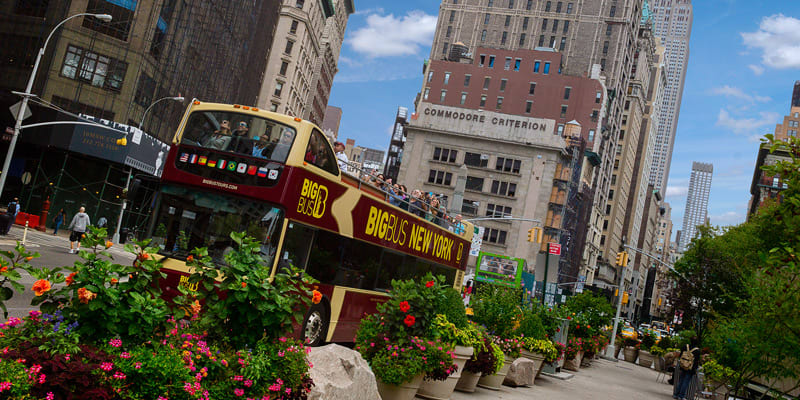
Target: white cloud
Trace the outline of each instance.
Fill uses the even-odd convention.
[[[367,16],[366,21],[367,25],[354,31],[351,37],[347,42],[355,51],[370,58],[387,57],[409,55],[417,55],[422,47],[431,45],[436,27],[437,16],[414,10],[401,17],[396,17],[392,14],[387,15],[371,14]]]
[[[744,214],[737,212],[733,211],[729,211],[722,214],[716,215],[710,215],[709,218],[712,225],[724,226],[735,225],[744,222],[745,219]]]
[[[757,65],[752,64],[747,66],[750,68],[756,76],[761,76],[764,72],[765,71],[764,67]]]
[[[800,68],[800,19],[778,14],[763,18],[759,26],[759,30],[755,32],[744,32],[740,33],[746,46],[752,48],[760,49],[762,53],[762,61],[764,65],[778,69],[795,68]]]
[[[751,134],[763,127],[775,124],[781,116],[777,112],[759,112],[759,118],[747,118],[737,119],[731,116],[727,110],[721,108],[716,125],[717,126],[729,129],[736,134]]]
[[[668,184],[666,192],[666,197],[679,197],[687,195],[688,191],[688,187],[686,186],[669,186]]]
[[[767,102],[771,100],[771,98],[765,96],[751,95],[747,94],[740,89],[736,87],[732,87],[728,85],[711,89],[711,94],[717,95],[744,100],[750,102]]]

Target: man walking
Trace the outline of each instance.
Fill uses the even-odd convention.
[[[85,212],[85,207],[80,207],[79,211],[73,218],[68,229],[72,230],[69,240],[70,240],[70,248],[69,253],[77,253],[80,249],[80,241],[90,223],[91,224],[89,216]]]
[[[7,235],[15,222],[16,216],[19,213],[20,209],[18,198],[15,197],[12,202],[7,205],[7,209],[6,214],[8,217],[3,228],[2,234]]]

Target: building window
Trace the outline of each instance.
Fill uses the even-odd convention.
[[[484,42],[486,39],[487,34],[487,30],[483,30],[481,34],[481,42]]]
[[[464,78],[464,86],[467,87],[469,86],[471,78],[471,75],[467,74]]]
[[[450,38],[452,31],[452,26],[448,26],[447,29],[445,37],[448,38]]]
[[[285,54],[289,54],[290,55],[292,51],[294,43],[295,42],[291,40],[287,40],[287,41],[284,52]]]
[[[270,107],[270,111],[273,112],[277,112],[278,110],[279,104],[275,103],[271,103]]]
[[[529,22],[529,17],[524,17],[522,27],[523,30],[527,30]]]
[[[547,12],[551,11],[551,1],[547,1],[545,7],[545,12]]]
[[[466,92],[462,92],[461,95],[460,104],[463,105],[465,104],[467,98],[467,94]]]
[[[540,69],[541,62],[539,61],[535,61],[534,63],[534,67],[533,71],[534,73],[538,73]]]
[[[563,136],[564,131],[565,127],[563,124],[559,124],[558,126],[557,124],[557,135],[559,136]]]
[[[611,36],[613,29],[613,25],[609,24],[606,29],[606,36]]]
[[[532,8],[532,6],[533,0],[527,0],[526,6],[526,10],[531,10]]]
[[[519,71],[521,64],[522,59],[517,58],[516,60],[515,58],[514,71]]]
[[[423,99],[426,100],[428,100],[430,92],[430,88],[426,87],[424,91]]]
[[[117,92],[121,90],[127,69],[127,63],[86,50],[77,46],[69,45],[64,60],[61,71],[61,75],[68,78],[90,83],[93,86],[98,87]]]
[[[519,46],[524,46],[526,37],[526,34],[521,32],[519,42]]]
[[[510,25],[511,20],[511,16],[506,16],[505,22],[504,25],[505,27],[509,27]]]
[[[487,97],[486,95],[481,95],[480,102],[480,107],[485,107],[486,103]]]
[[[51,98],[51,102],[56,106],[72,113],[81,113],[108,120],[113,121],[115,116],[114,112],[100,108],[91,106],[90,105],[78,102],[65,98],[53,95]]]
[[[558,2],[556,8],[556,12],[560,13],[562,9],[562,2]]]
[[[488,2],[487,6],[489,7],[493,7],[494,0],[488,0]]]
[[[548,28],[547,27],[548,19],[542,19],[542,25],[541,30],[544,31]]]
[[[566,43],[566,37],[562,37],[560,42],[559,49],[561,51],[563,51],[565,49]]]
[[[443,47],[442,54],[446,55],[448,50],[449,44],[450,43],[445,42],[443,45]]]
[[[507,206],[498,205],[490,203],[487,204],[486,217],[502,217],[506,216],[511,217],[512,215],[512,208]]]
[[[432,160],[444,162],[455,163],[457,156],[458,151],[450,149],[445,148],[435,147],[433,155]]]
[[[568,3],[567,5],[566,14],[571,14],[573,10],[573,3]]]
[[[606,60],[607,59],[603,58],[600,60],[601,70],[603,71],[605,70],[606,64]]]
[[[500,230],[492,228],[487,228],[484,232],[483,241],[486,242],[500,245],[504,245],[506,240],[507,232],[503,230]]]
[[[596,95],[595,103],[598,104],[601,102],[602,94],[602,92],[598,91],[597,90]]]
[[[428,183],[440,185],[450,186],[452,179],[452,173],[441,171],[431,169],[429,172]]]
[[[483,88],[484,90],[488,90],[490,85],[490,77],[485,77]]]
[[[287,72],[288,66],[289,65],[287,61],[282,61],[281,64],[279,71],[279,75],[284,76],[285,76]]]
[[[290,30],[289,33],[292,34],[296,34],[299,23],[299,21],[295,20],[293,20],[291,24]]]
[[[499,171],[508,172],[519,174],[521,165],[521,160],[501,157],[497,157],[495,169]]]
[[[616,6],[612,5],[610,9],[610,17],[614,17],[616,13]]]
[[[508,7],[509,9],[513,9],[514,7],[514,0],[509,0]]]
[[[492,14],[486,13],[484,19],[484,24],[489,24],[491,15]]]
[[[526,101],[526,104],[525,113],[530,113],[532,109],[533,102],[531,101]]]
[[[480,202],[478,201],[463,199],[461,212],[464,214],[473,215],[477,215],[478,211],[478,207],[480,206]]]
[[[569,100],[571,92],[571,88],[569,87],[565,87],[564,92],[564,100]]]
[[[477,177],[467,176],[465,187],[466,190],[478,191],[482,191],[482,188],[484,183],[484,179],[482,178]]]
[[[608,54],[609,46],[609,41],[605,41],[603,46],[603,50],[602,51],[604,55]]]
[[[493,194],[503,196],[514,197],[516,192],[516,185],[517,184],[503,181],[492,180],[491,193]]]
[[[595,133],[595,130],[589,130],[588,136],[588,140],[589,142],[593,142]]]
[[[544,35],[540,35],[538,43],[538,46],[541,47],[544,45],[545,36]]]
[[[553,48],[555,48],[556,42],[556,37],[551,35],[549,45],[548,47]]]
[[[493,68],[494,63],[495,59],[495,56],[491,55],[489,58],[489,65],[488,63],[489,68]]]
[[[544,63],[543,74],[549,74],[550,68],[550,62],[546,62]]]
[[[532,82],[530,84],[529,91],[529,95],[534,95],[535,93],[536,83]]]
[[[296,0],[296,8],[303,9],[305,0]]]
[[[613,200],[614,196],[614,190],[612,189],[613,190],[609,190],[608,200]]]
[[[554,20],[552,26],[552,30],[550,30],[554,33],[557,32],[559,24],[559,20]]]
[[[568,32],[569,28],[570,21],[566,20],[564,21],[563,22],[563,27],[562,31],[565,35]]]
[[[506,57],[505,59],[504,70],[509,70],[511,65],[512,58],[510,57]]]
[[[112,16],[112,22],[103,22],[96,18],[85,17],[83,20],[82,26],[118,39],[127,42],[138,0],[120,1],[94,0],[89,0],[86,9],[86,13],[109,14]]]
[[[428,73],[427,82],[431,82],[434,75],[434,71],[429,71]]]
[[[567,105],[562,105],[561,108],[560,117],[562,118],[566,118],[567,111],[568,107]]]
[[[591,115],[591,119],[593,122],[597,122],[599,115],[599,111],[597,110],[593,110]]]
[[[279,97],[281,96],[283,87],[283,83],[279,81],[277,81],[275,86],[274,95],[274,96]]]
[[[479,57],[479,67],[483,67],[484,65],[485,59],[485,55],[481,54]]]
[[[498,97],[497,99],[496,108],[497,110],[501,110],[502,108],[503,101],[503,97]]]
[[[483,154],[466,152],[465,154],[464,163],[465,165],[474,167],[485,168],[488,166],[489,155]]]
[[[156,82],[150,77],[143,73],[140,76],[135,95],[134,100],[136,103],[143,107],[149,107],[152,103],[153,97],[155,90],[156,86]]]
[[[505,30],[503,33],[502,31],[501,41],[501,45],[505,45],[507,38],[508,33]]]
[[[445,72],[444,77],[444,85],[448,85],[449,84],[449,80],[451,73],[449,72]]]
[[[445,102],[446,96],[446,90],[442,90],[440,96],[440,102],[443,103]]]
[[[505,79],[501,79],[501,82],[499,91],[501,92],[505,91],[506,86],[507,84],[507,80]]]

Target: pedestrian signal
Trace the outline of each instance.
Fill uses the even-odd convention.
[[[628,258],[629,256],[627,252],[618,252],[616,256],[616,265],[626,267],[628,263]]]
[[[541,228],[535,227],[528,230],[528,240],[529,242],[533,242],[542,243],[543,230]]]

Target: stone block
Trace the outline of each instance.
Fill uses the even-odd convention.
[[[314,385],[307,399],[311,400],[346,400],[372,400],[380,398],[377,387],[376,379],[368,364],[357,351],[335,344],[331,344],[321,347],[312,348],[308,358],[313,366],[310,370],[310,375],[313,380]]]
[[[514,387],[534,385],[533,384],[536,372],[535,364],[532,360],[522,357],[518,357],[512,364],[507,374],[503,383],[505,385]]]

